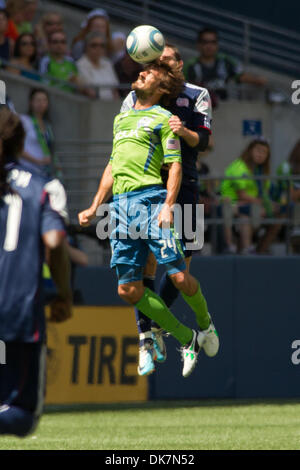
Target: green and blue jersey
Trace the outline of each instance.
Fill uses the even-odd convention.
[[[176,162],[181,162],[181,155],[180,140],[178,136],[174,134],[168,123],[171,113],[156,104],[150,108],[139,110],[133,108],[116,116],[114,123],[114,132],[113,147],[110,162],[112,166],[112,174],[114,179],[113,190],[113,195],[135,191],[144,187],[162,184],[161,171],[161,165]]]

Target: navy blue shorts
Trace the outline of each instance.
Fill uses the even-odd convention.
[[[187,204],[191,205],[192,209],[192,215],[191,220],[189,220],[190,227],[194,233],[196,229],[196,206],[199,201],[199,193],[198,188],[193,185],[189,186],[185,185],[182,185],[177,198],[177,204],[181,205],[182,211],[182,219],[184,222],[184,205]],[[185,235],[184,225],[182,231],[182,236],[181,240],[184,246],[188,243],[193,243],[194,239],[188,239]],[[184,249],[184,255],[186,258],[191,256],[195,251]]]
[[[46,355],[46,345],[42,343],[28,343],[6,342],[6,357],[5,364],[0,364],[0,404],[19,407],[30,412],[37,418],[41,415],[42,411],[45,393]]]

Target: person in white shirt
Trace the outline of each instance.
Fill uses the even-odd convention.
[[[29,99],[29,111],[27,115],[23,114],[20,116],[25,132],[25,136],[24,149],[20,160],[25,167],[30,171],[41,173],[48,176],[54,176],[53,148],[54,140],[51,126],[48,118],[49,102],[49,96],[45,89],[35,88],[30,92]]]
[[[90,97],[94,98],[98,97],[103,100],[111,100],[119,98],[119,94],[117,88],[119,81],[110,60],[105,56],[106,46],[106,40],[104,35],[98,32],[93,32],[87,35],[85,45],[85,50],[83,55],[76,63],[79,74],[79,78],[82,84],[87,85],[94,88],[94,89],[90,91]]]

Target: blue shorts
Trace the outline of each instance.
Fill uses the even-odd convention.
[[[129,282],[142,279],[142,269],[146,264],[150,249],[154,254],[158,263],[166,266],[169,274],[184,270],[185,268],[183,249],[181,241],[177,239],[173,229],[171,228],[159,228],[157,219],[165,201],[167,191],[160,186],[153,186],[143,189],[115,196],[110,206],[111,211],[110,228],[111,232],[110,239],[112,254],[111,263],[111,267],[117,267],[118,276],[122,283]]]

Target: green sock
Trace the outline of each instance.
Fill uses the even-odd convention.
[[[192,330],[184,325],[172,314],[163,301],[159,296],[149,289],[145,288],[144,296],[140,300],[135,306],[139,310],[157,323],[165,330],[173,336],[183,345],[187,344],[192,340],[193,336]]]
[[[208,328],[210,324],[210,318],[208,312],[207,304],[204,296],[203,295],[199,283],[198,285],[198,289],[196,293],[192,296],[188,296],[181,292],[184,299],[195,313],[196,315],[196,320],[201,330],[204,330]]]

